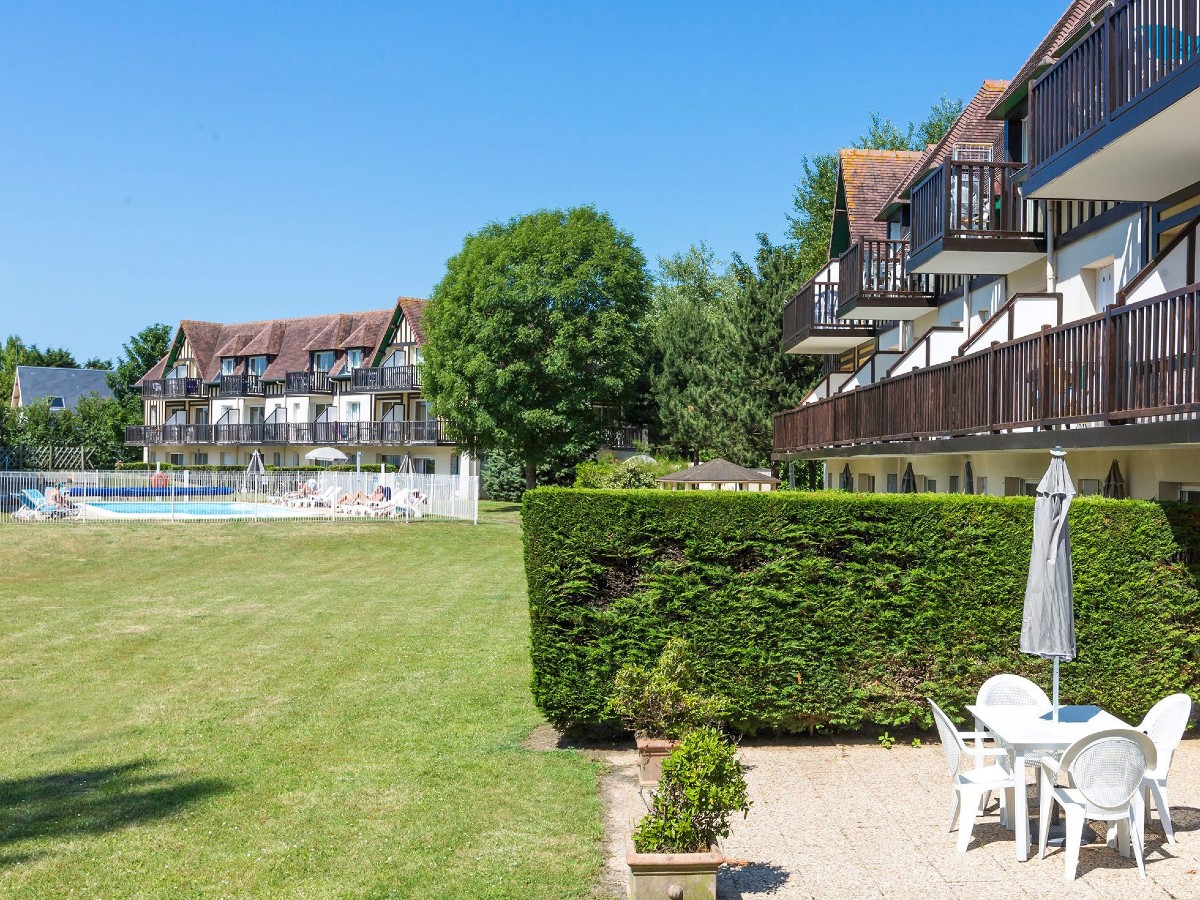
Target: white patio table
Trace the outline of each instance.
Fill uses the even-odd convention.
[[[1081,738],[1102,730],[1129,726],[1123,721],[1095,706],[1060,706],[1057,721],[1049,707],[1013,706],[968,706],[966,710],[976,718],[977,730],[985,729],[994,735],[998,743],[1009,751],[1014,773],[1023,781],[1026,754],[1039,750],[1062,751]],[[1013,816],[1015,829],[1017,861],[1028,860],[1030,838],[1027,791],[1018,789],[1015,793]]]

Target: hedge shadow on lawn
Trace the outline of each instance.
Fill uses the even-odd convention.
[[[146,759],[111,766],[57,772],[23,778],[0,781],[0,848],[23,841],[78,835],[95,835],[172,816],[188,806],[233,789],[228,782],[212,778],[189,778],[178,773],[155,773],[155,764]],[[0,854],[0,868],[29,859],[29,854]]]
[[[609,491],[541,489],[526,494],[523,511],[526,573],[530,600],[534,698],[549,721],[564,731],[608,724],[604,710],[616,673],[626,663],[650,664],[673,635],[690,641],[704,686],[731,699],[729,724],[742,734],[929,727],[928,696],[960,717],[984,679],[1001,671],[1025,675],[1048,687],[1050,664],[1019,652],[1021,613],[1029,560],[1033,501],[1029,498],[825,493],[740,494],[719,492]],[[1200,667],[1200,507],[1081,498],[1072,505],[1078,659],[1063,667],[1063,702],[1094,703],[1134,722],[1160,697],[1182,689],[1197,695]]]

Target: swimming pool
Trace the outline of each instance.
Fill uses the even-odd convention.
[[[86,504],[87,514],[98,513],[103,517],[124,518],[285,518],[305,514],[297,510],[259,503],[226,501],[149,502],[91,502]]]

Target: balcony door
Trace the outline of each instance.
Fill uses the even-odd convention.
[[[408,348],[400,348],[395,350],[388,356],[384,362],[383,367],[388,368],[395,368],[408,365]]]
[[[319,373],[329,373],[332,369],[334,362],[335,354],[333,350],[327,351],[317,351],[312,354],[312,371]]]
[[[247,408],[247,420],[249,425],[262,425],[265,421],[265,409],[261,406],[252,406]]]
[[[203,407],[198,407],[193,410],[193,424],[206,425],[209,423],[209,408],[205,406]]]

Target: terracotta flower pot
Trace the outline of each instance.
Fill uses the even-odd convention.
[[[642,738],[638,737],[636,741],[639,760],[639,785],[643,787],[655,787],[662,776],[662,762],[679,746],[680,742],[676,740]]]
[[[723,856],[715,845],[706,853],[670,854],[640,854],[635,851],[631,837],[627,841],[627,864],[630,870],[628,890],[629,900],[662,900],[669,897],[673,900],[716,900],[717,871],[724,861]]]

